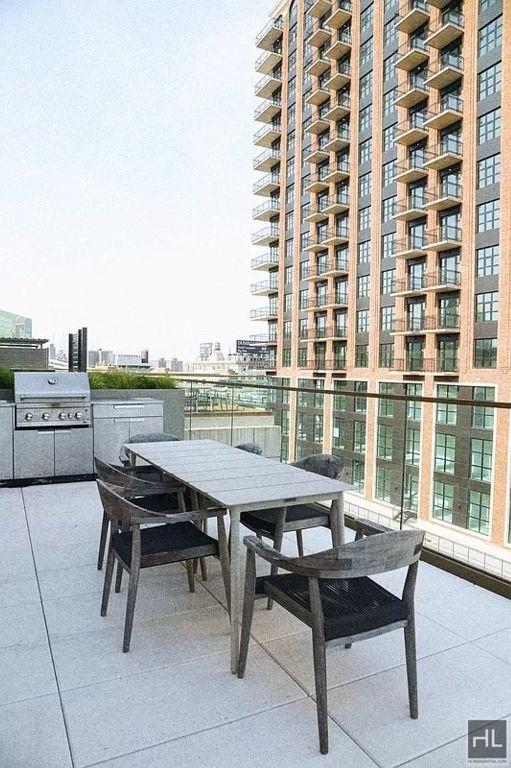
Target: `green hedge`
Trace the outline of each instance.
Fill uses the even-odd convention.
[[[99,390],[110,389],[121,389],[125,390],[132,389],[173,389],[177,387],[177,382],[173,377],[162,375],[158,376],[154,376],[123,371],[100,372],[93,372],[89,373],[89,380],[91,389]],[[14,374],[11,370],[0,369],[0,389],[13,389],[14,383]]]

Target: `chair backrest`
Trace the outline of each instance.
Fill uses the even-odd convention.
[[[121,523],[123,527],[130,527],[135,524],[149,523],[161,519],[161,513],[145,510],[126,498],[121,494],[127,489],[107,484],[101,480],[97,480],[98,489],[105,514],[113,521]]]
[[[419,560],[423,545],[424,532],[417,529],[409,530],[393,531],[365,537],[329,550],[296,558],[279,558],[279,567],[292,572],[314,578],[355,578],[373,575],[410,566]]]
[[[344,467],[344,460],[338,456],[327,454],[314,454],[293,462],[292,466],[327,477],[331,479],[336,479],[340,477]]]
[[[149,433],[133,435],[124,441],[124,444],[160,442],[172,442],[181,440],[182,439],[170,433],[160,432],[149,432]],[[121,447],[119,457],[121,462],[127,462],[128,457],[124,447]]]
[[[234,446],[238,449],[246,452],[258,455],[262,455],[263,453],[262,447],[258,443],[248,442],[244,443]]]
[[[101,481],[110,485],[130,490],[135,490],[143,488],[149,488],[154,484],[138,477],[131,476],[121,468],[115,467],[103,461],[97,457],[94,457],[96,472]]]

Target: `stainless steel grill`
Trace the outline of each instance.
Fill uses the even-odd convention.
[[[16,414],[15,423],[16,429],[34,428],[79,427],[91,425],[90,390],[87,373],[38,372],[15,373],[14,390]]]

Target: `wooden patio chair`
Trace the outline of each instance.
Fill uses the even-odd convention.
[[[394,531],[364,520],[356,520],[356,540],[323,552],[290,559],[253,536],[243,539],[247,549],[245,590],[238,671],[238,678],[244,678],[255,598],[269,596],[312,629],[312,637],[320,750],[324,754],[328,752],[328,731],[326,649],[327,644],[336,641],[348,648],[356,641],[368,639],[393,630],[404,629],[410,716],[415,719],[418,715],[414,606],[414,596],[418,565],[425,532],[417,530]],[[368,576],[405,567],[408,568],[402,596],[398,597],[382,587]],[[256,577],[256,555],[288,572],[275,575]]]
[[[123,644],[123,652],[129,652],[140,569],[178,562],[186,563],[190,591],[194,592],[194,581],[192,565],[194,559],[212,556],[219,557],[228,605],[230,605],[230,569],[226,533],[223,518],[227,511],[221,508],[187,511],[166,516],[139,506],[138,499],[130,499],[130,491],[112,487],[98,480],[98,487],[102,503],[110,525],[110,536],[101,609],[101,615],[106,616],[115,561],[129,573],[129,582]],[[218,540],[210,537],[196,525],[205,519],[213,517],[217,520]]]

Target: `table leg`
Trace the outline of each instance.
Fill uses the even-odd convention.
[[[128,449],[129,463],[130,467],[135,467],[136,465],[136,458],[137,460],[136,454]]]
[[[235,508],[229,509],[230,515],[230,542],[231,546],[230,555],[231,602],[231,612],[230,616],[231,628],[231,670],[233,674],[237,673],[238,658],[239,650],[239,606],[240,584],[240,511]]]

